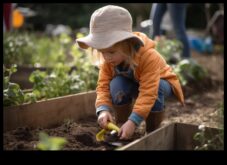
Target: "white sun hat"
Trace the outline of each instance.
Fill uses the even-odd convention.
[[[78,43],[79,47],[83,49],[88,49],[86,48],[91,47],[97,49],[103,49],[111,47],[111,46],[120,41],[131,38],[132,39],[136,41],[142,46],[144,45],[142,39],[135,35],[132,31],[132,18],[129,12],[129,11],[122,7],[112,5],[108,5],[98,9],[92,14],[90,22],[90,31],[88,35],[82,38],[76,39],[77,44]]]

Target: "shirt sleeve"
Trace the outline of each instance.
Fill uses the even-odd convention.
[[[101,111],[110,111],[110,107],[106,105],[102,105],[96,108],[96,115],[98,116]]]
[[[135,126],[139,126],[144,119],[142,118],[144,117],[139,116],[137,113],[133,112],[132,112],[128,119],[132,121],[137,125]]]

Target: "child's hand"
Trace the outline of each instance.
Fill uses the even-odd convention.
[[[129,120],[126,120],[128,121],[124,123],[120,129],[119,134],[118,134],[120,137],[120,139],[129,139],[133,134],[135,130],[136,126],[133,121]]]
[[[109,111],[101,111],[98,117],[98,123],[100,126],[101,127],[105,129],[107,126],[108,122],[113,122],[112,116]]]

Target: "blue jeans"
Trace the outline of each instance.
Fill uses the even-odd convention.
[[[186,32],[185,24],[186,16],[186,12],[187,4],[185,3],[154,3],[152,6],[151,14],[150,15],[150,19],[152,19],[153,23],[153,30],[152,39],[154,39],[156,35],[157,36],[161,35],[161,25],[162,19],[164,15],[167,10],[168,9],[173,25],[173,27],[175,31],[177,39],[181,41],[183,44],[183,51],[182,56],[183,58],[187,58],[190,57],[190,47],[188,38]]]
[[[132,100],[137,98],[138,96],[139,90],[138,92],[139,84],[131,79],[128,78],[120,75],[117,75],[110,83],[110,91],[112,98],[112,103],[115,105],[122,105],[127,104],[132,102]],[[152,111],[162,111],[164,107],[164,100],[165,98],[173,95],[173,92],[171,86],[168,81],[161,79],[160,80],[158,92],[158,97],[154,105],[151,110]]]

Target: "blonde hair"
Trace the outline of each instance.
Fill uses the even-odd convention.
[[[135,66],[137,66],[137,64],[134,59],[136,52],[135,48],[134,45],[135,47],[135,42],[132,41],[134,40],[128,39],[121,41],[117,43],[112,46],[114,48],[116,48],[122,51],[126,57],[126,63],[130,65],[129,66],[133,71],[135,70]],[[98,65],[96,66],[100,67],[100,65],[104,63],[104,59],[101,53],[101,51],[100,53],[97,49],[93,49],[92,47],[92,51],[93,61],[94,59],[93,64]]]

